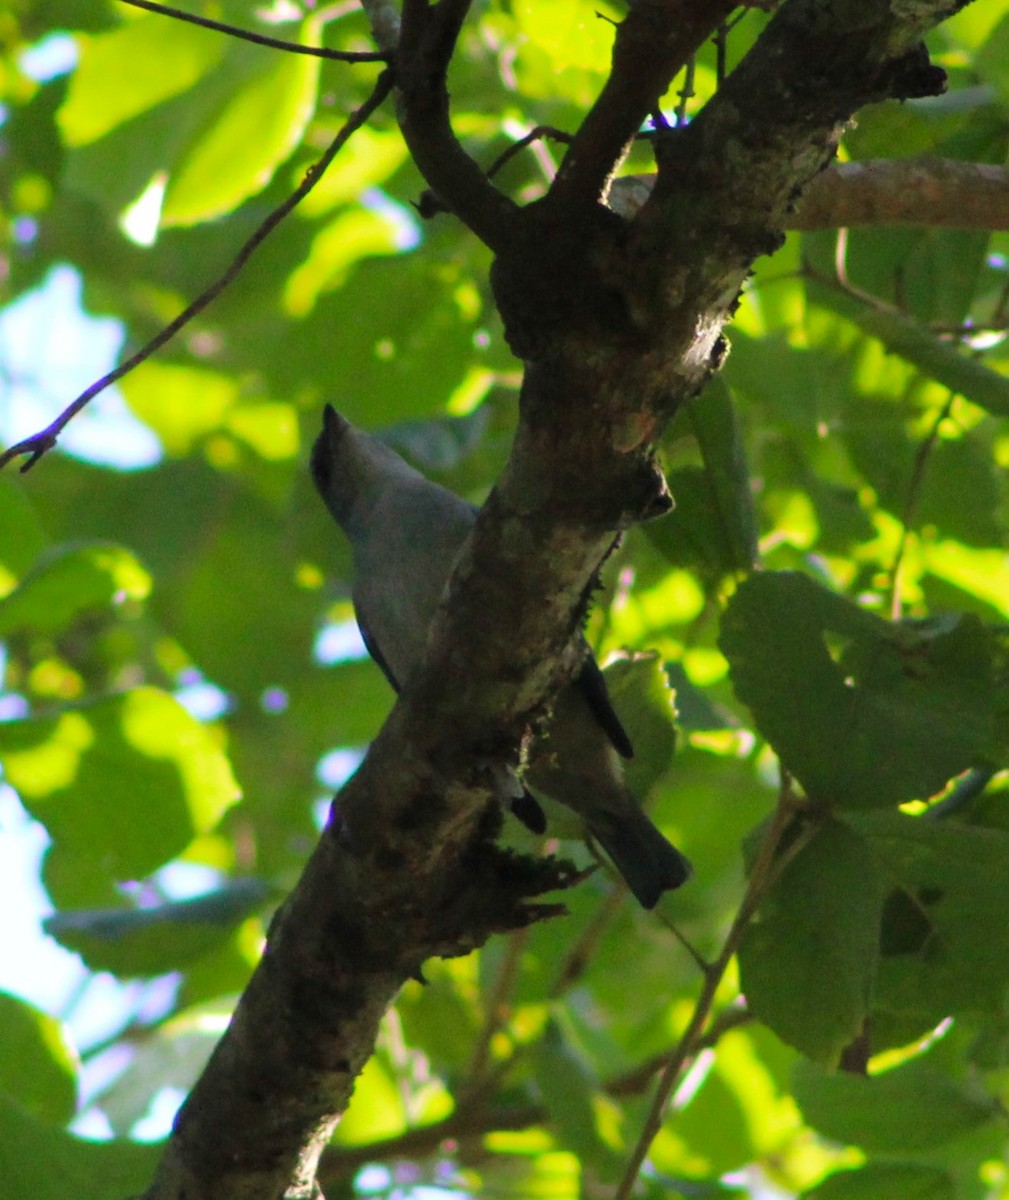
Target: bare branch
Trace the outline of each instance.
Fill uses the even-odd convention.
[[[518,208],[491,184],[476,162],[463,150],[451,126],[446,74],[470,0],[441,0],[433,6],[426,0],[404,0],[397,60],[397,82],[401,129],[414,160],[442,206],[452,212],[491,248],[497,251],[509,245]]]
[[[706,1027],[713,1033],[715,1024],[710,1017],[718,987],[755,913],[785,866],[806,843],[817,826],[808,824],[785,851],[781,852],[784,836],[797,812],[790,778],[783,768],[777,804],[768,822],[750,872],[745,893],[717,959],[711,965],[692,1015],[677,1045],[667,1058],[643,1128],[633,1150],[614,1200],[629,1200],[636,1180],[651,1145],[660,1130],[663,1112],[685,1069],[703,1044]]]
[[[1009,170],[1001,166],[925,156],[903,159],[834,163],[814,178],[793,212],[785,215],[785,228],[806,231],[831,228],[884,225],[914,225],[933,228],[1009,229]],[[622,176],[612,182],[608,203],[623,216],[631,219],[643,206],[657,179],[656,174]]]
[[[629,143],[678,72],[736,6],[733,0],[638,0],[617,29],[610,76],[591,110],[587,115],[561,165],[550,195],[558,204],[593,203],[600,198],[610,175]]]
[[[1009,230],[1009,171],[1000,166],[929,157],[907,159],[838,163],[813,181],[787,227],[806,230],[866,225],[907,224],[929,227]]]
[[[20,469],[26,473],[48,451],[54,447],[64,427],[99,394],[148,358],[187,325],[232,283],[258,248],[274,229],[312,190],[339,151],[387,97],[393,87],[393,71],[388,68],[381,73],[370,96],[347,121],[319,160],[310,166],[298,188],[268,215],[247,239],[224,272],[174,319],[138,351],[86,389],[46,428],[0,453],[0,469],[22,454],[30,456]]]
[[[383,52],[390,53],[395,52],[400,37],[400,11],[396,0],[361,0],[361,6],[367,16],[375,43]]]
[[[313,47],[267,36],[214,20],[193,14],[149,0],[120,0],[121,3],[186,22],[256,44],[292,53],[351,63],[388,61],[390,55],[385,52],[360,52],[340,51],[319,47]]]
[[[487,179],[492,178],[516,155],[536,141],[545,138],[558,142],[568,144],[573,140],[572,135],[549,125],[537,125],[528,133],[508,147],[497,157],[487,171]]]

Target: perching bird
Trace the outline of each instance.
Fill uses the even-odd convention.
[[[351,542],[355,576],[351,595],[365,646],[397,692],[424,657],[429,628],[462,545],[474,525],[477,509],[446,489],[426,479],[387,445],[352,425],[327,404],[323,430],[312,447],[311,474],[328,509]],[[652,908],[663,892],[682,885],[690,875],[690,864],[650,821],[625,782],[619,758],[633,755],[630,741],[611,703],[603,676],[590,651],[578,676],[558,695],[540,754],[534,752],[526,780],[532,788],[578,812],[590,834],[600,843],[643,907]],[[519,787],[514,809],[526,823],[542,832],[544,817],[533,799]]]

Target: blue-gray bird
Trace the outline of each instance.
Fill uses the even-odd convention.
[[[354,565],[353,606],[366,647],[397,693],[424,657],[429,629],[459,552],[476,519],[478,509],[416,471],[387,445],[355,427],[327,404],[323,430],[312,447],[311,472],[325,504],[352,544]],[[580,674],[558,694],[547,730],[534,749],[524,781],[534,790],[579,813],[590,835],[600,843],[641,905],[651,909],[664,891],[679,887],[691,875],[689,862],[652,824],[625,782],[619,757],[632,757],[632,745],[610,701],[603,675],[588,648]],[[519,784],[513,804],[516,814],[535,831],[542,832],[545,820],[538,805]]]

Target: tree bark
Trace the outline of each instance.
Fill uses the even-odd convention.
[[[565,864],[517,857],[497,848],[493,767],[516,762],[530,726],[577,663],[570,648],[596,574],[618,531],[665,508],[665,485],[651,448],[668,419],[717,369],[725,352],[722,334],[754,258],[773,251],[803,190],[831,158],[846,122],[865,103],[942,91],[944,78],[919,45],[923,32],[962,6],[957,0],[791,0],[780,8],[758,43],[692,125],[659,139],[657,187],[630,223],[600,205],[597,195],[624,143],[696,39],[723,16],[721,7],[687,0],[641,3],[628,19],[691,28],[691,39],[618,36],[613,76],[584,129],[603,128],[606,136],[578,135],[547,198],[521,210],[481,178],[452,135],[444,77],[466,2],[406,0],[396,64],[403,133],[435,192],[497,252],[493,282],[511,346],[526,363],[520,428],[505,471],[481,514],[434,625],[427,663],[407,687],[359,771],[344,789],[304,875],[271,924],[267,949],[226,1034],[182,1110],[148,1200],[304,1200],[321,1195],[315,1176],[319,1156],[372,1049],[379,1019],[402,985],[430,955],[464,954],[493,934],[558,913],[534,898],[576,878]],[[626,77],[634,70],[649,80],[646,95]]]

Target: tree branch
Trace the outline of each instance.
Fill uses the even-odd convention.
[[[889,160],[870,160],[831,164],[815,177],[793,211],[785,215],[785,228],[806,231],[860,226],[909,225],[931,228],[1009,229],[1009,170],[1001,166],[927,156]],[[658,177],[650,175],[622,176],[613,181],[608,200],[611,207],[629,220],[644,206]]]
[[[319,160],[310,166],[298,188],[269,214],[250,235],[222,274],[139,350],[91,385],[64,409],[56,419],[44,429],[10,447],[0,455],[0,469],[22,454],[29,456],[21,468],[22,474],[31,469],[45,453],[55,447],[60,433],[71,420],[104,390],[125,376],[169,341],[217,298],[235,279],[259,247],[279,224],[313,189],[339,151],[356,131],[384,101],[392,89],[393,71],[388,67],[380,75],[370,96],[346,122]]]
[[[235,26],[193,14],[150,0],[119,0],[124,4],[186,22],[242,40],[291,53],[353,63],[383,61],[388,61],[389,55],[383,52],[359,52],[341,51],[309,46],[263,35]]]
[[[463,954],[494,932],[518,928],[559,910],[530,899],[575,877],[561,864],[512,856],[494,845],[493,768],[513,764],[532,723],[574,665],[571,643],[614,532],[669,505],[650,447],[672,411],[703,384],[721,360],[721,332],[753,258],[775,246],[790,205],[831,154],[845,122],[864,102],[940,89],[944,77],[912,50],[923,29],[958,8],[957,0],[789,0],[741,66],[692,125],[669,133],[654,194],[631,225],[600,206],[581,204],[604,156],[564,186],[588,215],[568,224],[551,203],[519,211],[496,192],[457,144],[449,125],[445,71],[466,2],[406,0],[398,58],[404,131],[434,189],[499,254],[493,282],[511,342],[527,360],[518,432],[505,471],[481,512],[431,629],[427,655],[340,800],[302,879],[271,927],[268,948],[222,1042],[181,1113],[151,1200],[310,1200],[319,1154],[372,1046],[379,1018],[399,987],[429,955]],[[670,1059],[653,1117],[705,1024],[707,992],[679,1052]],[[722,954],[730,957],[764,876],[758,870]],[[666,16],[699,14],[699,6],[665,5]],[[635,1157],[648,1153],[650,1123]],[[620,70],[638,66],[629,53]]]
[[[607,180],[631,140],[668,88],[673,78],[737,4],[732,0],[638,0],[617,28],[610,75],[599,96],[580,127],[551,187],[551,197],[559,206],[593,203],[601,199]]]
[[[491,184],[476,162],[463,150],[451,126],[446,75],[461,25],[471,0],[441,0],[433,6],[426,0],[404,0],[396,64],[400,127],[412,157],[441,204],[459,218],[491,249],[498,250],[508,245],[518,210],[514,203]]]

